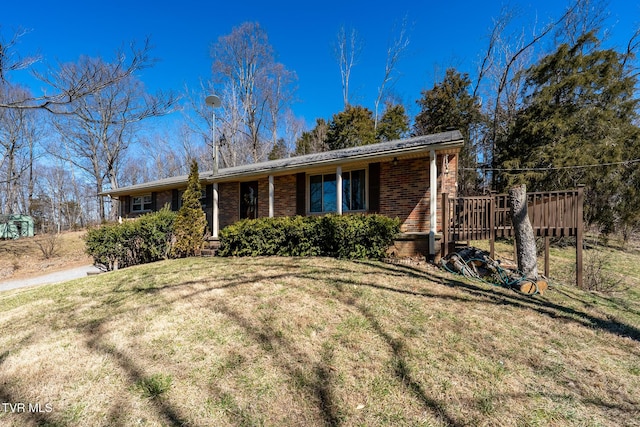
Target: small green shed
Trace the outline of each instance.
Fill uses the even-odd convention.
[[[34,221],[32,217],[25,215],[0,215],[0,239],[17,239],[23,237],[30,237],[34,236]]]

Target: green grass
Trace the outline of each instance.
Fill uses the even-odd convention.
[[[544,296],[529,297],[491,285],[465,281],[435,269],[327,259],[277,258],[235,259],[189,258],[141,266],[56,285],[0,293],[0,401],[50,404],[53,410],[45,413],[14,413],[0,410],[1,426],[46,425],[137,425],[160,426],[306,425],[549,426],[640,426],[640,307],[637,254],[615,254],[632,259],[615,266],[627,278],[624,286],[612,293],[592,293],[556,282]],[[557,254],[556,269],[564,258],[569,265],[571,248]]]

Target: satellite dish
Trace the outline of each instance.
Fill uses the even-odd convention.
[[[210,95],[205,98],[205,100],[206,104],[216,108],[221,106],[221,101],[219,97],[215,95]]]

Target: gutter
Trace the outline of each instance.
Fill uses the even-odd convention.
[[[331,152],[325,152],[329,158],[317,160],[304,160],[304,156],[294,157],[274,161],[275,166],[269,166],[270,162],[266,162],[221,169],[215,177],[210,170],[200,173],[200,181],[205,184],[234,181],[240,178],[251,178],[267,176],[276,174],[280,175],[296,173],[313,167],[318,168],[335,165],[354,163],[365,160],[385,160],[400,156],[410,156],[419,153],[427,154],[433,151],[439,151],[451,148],[461,147],[464,141],[458,131],[450,131],[445,133],[426,136],[436,139],[435,135],[448,135],[450,139],[432,144],[426,143],[408,147],[398,146],[381,151],[358,153],[358,149],[365,151],[372,146],[355,147]],[[116,199],[122,195],[140,194],[146,192],[173,189],[187,183],[188,175],[184,175],[163,180],[110,190],[98,194]],[[316,153],[308,156],[317,157],[323,153]],[[412,139],[408,139],[406,143],[410,144]],[[335,153],[335,157],[330,156]]]

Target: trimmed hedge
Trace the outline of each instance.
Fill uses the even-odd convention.
[[[263,218],[250,220],[242,220],[221,230],[219,256],[325,256],[350,259],[379,259],[384,257],[388,248],[393,244],[393,239],[399,231],[400,220],[379,215],[329,215],[325,216]]]
[[[89,230],[85,238],[87,253],[92,256],[96,265],[102,265],[105,269],[110,270],[156,261],[168,258],[171,247],[173,235],[173,226],[176,214],[166,206],[158,212],[146,214],[133,221],[126,221],[121,224],[107,224],[97,228]]]

